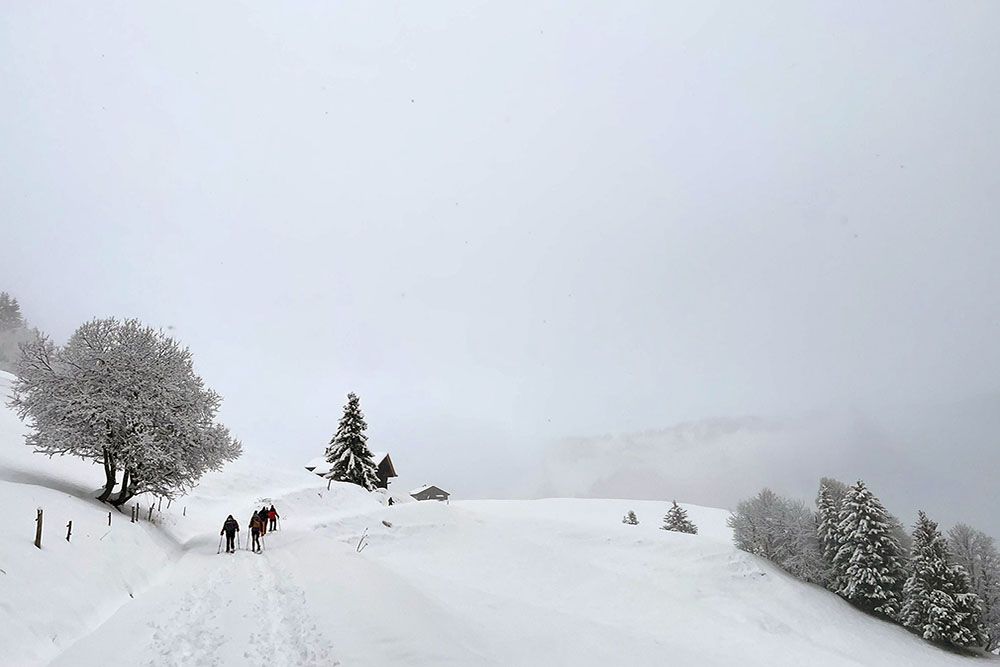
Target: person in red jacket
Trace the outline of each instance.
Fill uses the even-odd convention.
[[[268,514],[269,524],[269,530],[276,530],[277,522],[279,516],[273,504],[269,508]]]

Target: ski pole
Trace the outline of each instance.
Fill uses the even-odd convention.
[[[221,549],[223,537],[220,533],[220,539],[217,552],[217,555],[221,553]]]

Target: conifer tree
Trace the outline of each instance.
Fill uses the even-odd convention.
[[[664,524],[660,529],[676,532],[695,534],[698,532],[694,523],[690,521],[685,510],[673,500],[672,506],[668,511],[664,518]]]
[[[356,484],[370,491],[378,487],[378,471],[372,455],[367,446],[366,423],[360,408],[358,395],[350,393],[337,429],[326,451],[325,459],[330,465],[330,471],[325,475],[328,479]]]
[[[627,514],[624,517],[622,522],[625,524],[634,525],[638,525],[639,522],[635,513],[633,510],[629,510]]]
[[[19,328],[24,326],[24,322],[17,299],[4,292],[0,292],[0,331],[8,331]]]
[[[899,597],[905,575],[900,555],[900,548],[892,533],[888,512],[861,480],[848,489],[840,511],[840,522],[837,528],[840,534],[840,546],[834,558],[834,566],[839,574],[836,591],[841,596],[862,608],[895,619],[899,610]]]
[[[986,642],[980,621],[981,607],[978,596],[971,592],[969,579],[963,567],[949,563],[946,543],[936,524],[921,511],[913,533],[913,544],[908,576],[903,589],[904,600],[900,616],[901,623],[931,641],[948,643],[962,647],[980,646]]]
[[[839,574],[835,565],[835,557],[839,548],[841,536],[839,530],[839,522],[840,504],[828,486],[821,481],[821,486],[816,500],[817,508],[817,535],[822,551],[823,559],[826,563],[829,573],[827,578],[828,586],[835,591],[839,585]]]
[[[981,619],[987,636],[985,647],[986,651],[995,652],[1000,646],[1000,555],[992,537],[965,524],[958,524],[948,532],[948,549],[950,560],[953,564],[963,566],[970,579],[970,590],[979,597],[982,607]]]

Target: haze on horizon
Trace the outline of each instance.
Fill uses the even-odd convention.
[[[166,329],[192,348],[199,373],[226,398],[222,416],[251,453],[294,462],[320,454],[331,436],[348,390],[360,393],[374,448],[390,450],[408,481],[442,483],[463,497],[531,493],[530,474],[549,442],[567,437],[642,431],[705,418],[850,412],[894,418],[901,433],[918,427],[906,417],[926,406],[995,400],[1000,393],[1000,124],[1000,4],[984,2],[914,3],[578,3],[284,4],[185,3],[93,6],[22,3],[5,7],[0,26],[0,288],[18,296],[28,320],[61,342],[92,316],[136,317]],[[992,421],[955,429],[969,457],[997,449]]]

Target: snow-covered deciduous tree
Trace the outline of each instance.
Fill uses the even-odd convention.
[[[633,510],[629,510],[622,520],[624,524],[634,525],[638,525],[639,522],[635,513]]]
[[[691,534],[697,534],[698,531],[696,526],[688,517],[686,510],[673,501],[671,506],[665,516],[661,529],[669,531],[686,533]]]
[[[733,530],[735,544],[738,548],[768,559],[800,579],[814,583],[824,583],[827,571],[817,534],[816,519],[813,513],[801,502],[779,496],[769,489],[764,489],[757,496],[739,503],[736,510],[728,520],[728,524]]]
[[[980,622],[981,607],[978,596],[971,592],[968,576],[962,566],[950,564],[945,540],[937,528],[937,524],[920,511],[913,535],[913,548],[908,569],[909,575],[903,587],[903,602],[899,617],[902,624],[920,634],[924,639],[965,647],[980,646],[986,642]]]
[[[325,459],[330,465],[330,471],[325,475],[328,479],[358,484],[369,491],[378,487],[378,471],[372,455],[367,446],[366,423],[360,408],[358,395],[350,393],[337,429],[326,451]]]
[[[1000,647],[1000,557],[992,537],[965,524],[958,524],[948,532],[948,549],[951,561],[965,570],[969,577],[971,591],[978,596],[982,607],[981,621],[986,634],[985,648],[991,652]]]
[[[103,464],[106,484],[99,500],[109,500],[121,472],[121,488],[111,504],[122,505],[138,493],[150,492],[173,499],[193,487],[205,472],[218,469],[241,454],[241,446],[215,418],[222,399],[194,373],[190,351],[165,335],[134,320],[96,319],[81,326],[61,349],[43,337],[25,346],[17,370],[12,406],[35,427],[25,439],[37,452],[50,455],[73,455]]]
[[[905,576],[900,547],[892,532],[890,515],[861,480],[849,489],[842,503],[838,528],[840,545],[833,562],[839,577],[836,592],[863,609],[895,619],[899,610],[899,597]]]

